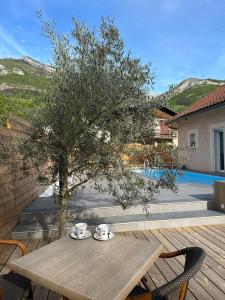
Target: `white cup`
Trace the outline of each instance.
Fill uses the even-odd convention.
[[[84,236],[85,236],[87,228],[87,224],[85,223],[77,223],[73,228],[73,232],[77,237],[82,238]]]
[[[107,240],[108,238],[109,229],[109,225],[107,224],[100,224],[96,229],[96,231],[100,239]]]

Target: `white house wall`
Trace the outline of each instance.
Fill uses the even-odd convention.
[[[214,158],[213,154],[214,150],[213,143],[213,129],[223,128],[225,135],[225,107],[221,107],[219,108],[213,109],[201,113],[197,113],[190,117],[187,117],[187,120],[183,119],[183,120],[178,121],[178,145],[181,150],[180,152],[184,159],[184,164],[189,168],[194,170],[205,171],[214,171]],[[197,132],[197,147],[192,149],[188,147],[188,136],[190,132]],[[225,138],[224,141],[225,144]]]

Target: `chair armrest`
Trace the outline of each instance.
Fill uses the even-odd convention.
[[[173,251],[175,252],[165,253],[161,253],[159,257],[162,258],[170,258],[175,257],[177,256],[186,254],[186,249],[180,249],[182,250]]]
[[[19,247],[21,251],[22,256],[26,255],[28,251],[26,247],[22,242],[15,240],[0,240],[0,244],[15,245]],[[1,296],[1,292],[0,290],[0,294]]]

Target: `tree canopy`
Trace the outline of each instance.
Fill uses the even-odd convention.
[[[60,182],[56,186],[60,207],[59,229],[61,237],[65,232],[68,198],[71,193],[76,193],[79,187],[90,180],[100,192],[107,191],[117,198],[116,203],[125,208],[134,205],[141,204],[145,205],[149,203],[160,188],[169,188],[174,189],[174,178],[167,169],[161,178],[155,181],[134,175],[130,167],[125,164],[122,155],[127,148],[126,144],[144,141],[144,136],[151,136],[155,125],[154,116],[154,110],[163,104],[159,100],[149,99],[148,93],[153,84],[153,75],[150,63],[144,65],[140,59],[132,56],[131,52],[127,51],[118,29],[110,19],[103,19],[99,27],[92,30],[77,20],[73,18],[73,28],[71,34],[57,34],[52,23],[43,21],[43,33],[51,42],[53,53],[53,65],[55,69],[52,75],[45,97],[32,117],[32,131],[25,137],[20,147],[25,163],[30,162],[38,167],[45,165],[45,172],[39,176],[43,178],[50,184]]]

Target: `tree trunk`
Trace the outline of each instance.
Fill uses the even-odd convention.
[[[59,213],[59,235],[58,233],[59,239],[67,234],[66,226],[68,209],[68,163],[67,158],[64,157],[60,159],[59,166],[59,202],[60,206]]]

